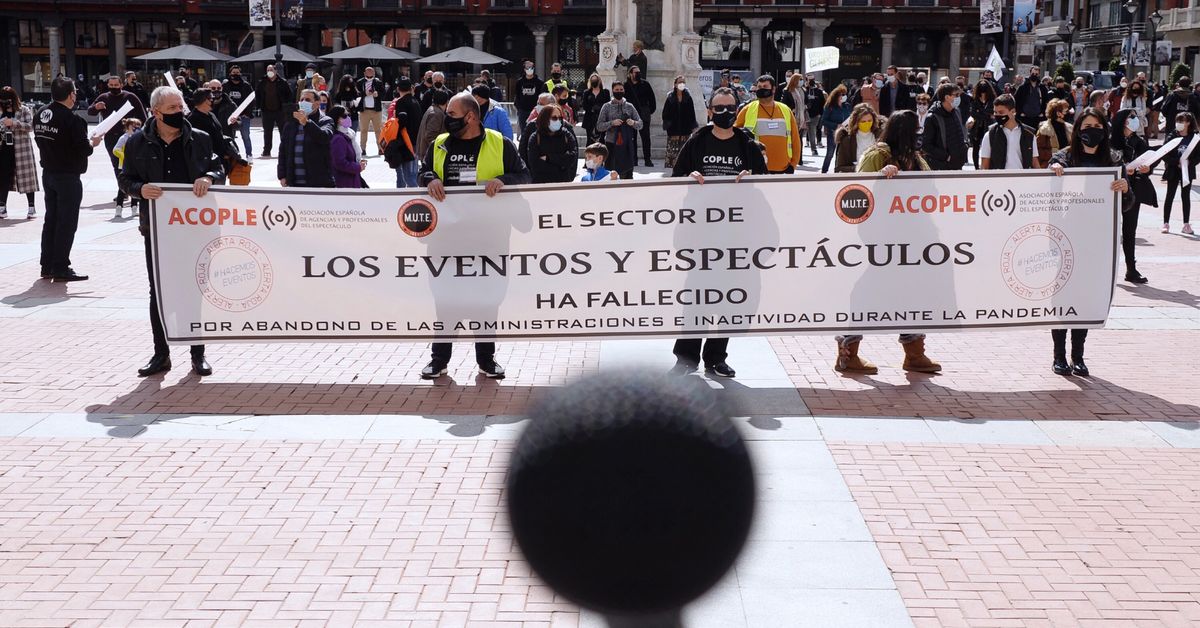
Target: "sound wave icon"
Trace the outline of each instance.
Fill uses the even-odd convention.
[[[1010,190],[1006,190],[1003,194],[993,195],[991,191],[985,191],[982,197],[982,210],[985,216],[990,216],[993,212],[1004,213],[1011,216],[1015,211],[1017,205],[1014,193]]]
[[[262,209],[263,221],[267,229],[271,230],[277,227],[284,228],[288,230],[295,230],[298,221],[296,214],[293,208],[289,206],[285,209],[272,210],[267,206]]]

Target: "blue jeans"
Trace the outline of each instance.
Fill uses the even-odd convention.
[[[836,145],[834,139],[834,130],[827,127],[825,128],[826,140],[826,153],[822,169],[822,173],[826,173],[829,171],[830,163],[832,162],[836,152]]]
[[[240,117],[239,131],[243,144],[245,150],[245,154],[248,158],[253,156],[253,152],[250,134],[250,123],[252,118],[244,115]]]
[[[397,175],[397,188],[412,188],[419,187],[418,180],[418,170],[417,165],[418,163],[416,159],[403,163],[396,169]]]

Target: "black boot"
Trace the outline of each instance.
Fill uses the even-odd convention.
[[[1072,330],[1072,348],[1071,353],[1072,365],[1071,367],[1074,374],[1083,377],[1089,376],[1090,372],[1084,361],[1084,350],[1087,330]]]
[[[191,350],[191,358],[193,370],[198,376],[208,376],[212,374],[213,370],[206,360],[203,350]]]
[[[1125,281],[1136,284],[1144,284],[1148,282],[1147,278],[1139,273],[1134,262],[1127,263],[1127,270],[1125,276]]]
[[[146,365],[138,370],[138,377],[147,377],[170,370],[172,366],[169,354],[155,354]]]
[[[1072,374],[1072,370],[1066,359],[1066,338],[1054,337],[1054,355],[1052,368],[1054,373],[1063,376],[1068,376]]]

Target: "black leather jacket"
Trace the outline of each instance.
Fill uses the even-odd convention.
[[[152,119],[126,142],[124,166],[117,178],[120,190],[139,202],[140,225],[144,235],[149,225],[148,201],[141,195],[142,186],[149,183],[163,183],[165,163],[164,146],[157,134],[157,120]],[[224,184],[225,172],[220,158],[214,153],[211,139],[208,134],[194,128],[186,120],[177,141],[183,141],[189,178],[193,181],[203,176],[209,176],[215,184]]]

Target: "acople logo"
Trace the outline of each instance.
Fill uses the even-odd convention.
[[[438,218],[436,209],[427,201],[423,199],[415,199],[405,203],[398,211],[397,220],[401,229],[410,236],[420,238],[428,235],[436,229]]]
[[[844,187],[835,197],[835,207],[838,217],[848,224],[858,224],[867,220],[873,212],[874,206],[874,197],[870,190],[864,186],[855,184]]]

